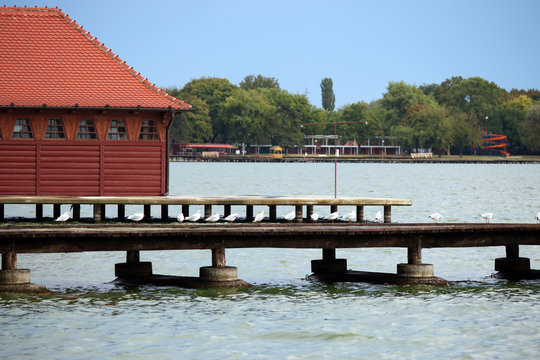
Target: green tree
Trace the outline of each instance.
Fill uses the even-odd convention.
[[[171,126],[170,131],[170,138],[176,142],[184,144],[189,143],[205,143],[211,141],[213,137],[213,133],[210,116],[209,115],[209,108],[207,103],[192,95],[188,95],[182,99],[191,105],[192,105],[192,111],[183,112],[175,117],[175,120]]]
[[[226,100],[238,87],[230,83],[229,80],[220,78],[204,78],[192,80],[185,85],[177,96],[182,99],[191,96],[195,96],[208,104],[209,114],[213,130],[213,135],[212,142],[223,141],[221,137],[225,130],[221,126],[224,122],[219,118],[220,108]]]
[[[322,101],[322,107],[325,111],[329,111],[331,112],[334,110],[335,106],[335,95],[333,89],[333,82],[331,78],[325,78],[320,82]]]
[[[409,107],[416,105],[436,105],[435,99],[431,96],[426,94],[415,85],[409,85],[402,81],[398,82],[389,82],[386,93],[382,97],[381,104],[386,111],[386,116],[383,125],[385,132],[389,132],[392,127],[400,123],[402,119],[405,115]]]
[[[239,83],[240,88],[247,90],[251,89],[270,88],[279,88],[278,80],[272,77],[266,77],[259,74],[258,76],[253,75],[249,75],[244,77],[243,81]]]
[[[237,89],[222,103],[219,113],[219,118],[222,122],[219,127],[222,131],[223,140],[230,143],[263,144],[270,141],[270,129],[269,120],[274,112],[274,108],[269,102],[267,98],[258,91],[254,90],[249,90]]]
[[[523,126],[524,132],[524,136],[523,141],[529,151],[534,152],[540,152],[540,105],[532,105],[528,110],[526,114],[525,119]]]
[[[348,105],[338,110],[338,118],[340,122],[355,122],[362,121],[365,123],[343,124],[338,125],[337,129],[337,133],[344,138],[348,140],[356,139],[357,141],[362,142],[370,138],[383,135],[382,125],[374,112],[366,102],[360,102]]]
[[[274,88],[272,89],[261,89],[260,92],[266,97],[274,109],[270,120],[269,118],[270,142],[274,145],[280,145],[284,147],[291,147],[295,145],[301,145],[303,141],[303,135],[301,127],[301,123],[309,123],[311,120],[312,110],[306,95],[291,94],[284,90]]]
[[[484,119],[492,113],[501,103],[506,92],[494,83],[478,77],[473,77],[465,79],[461,77],[454,77],[444,81],[433,94],[440,104],[452,110],[458,110],[475,116],[470,118],[473,122]]]
[[[456,148],[461,157],[464,151],[467,147],[477,147],[481,145],[481,129],[469,119],[472,116],[464,113],[455,113],[451,119],[453,120],[453,136],[452,147]]]

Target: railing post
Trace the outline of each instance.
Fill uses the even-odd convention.
[[[73,219],[78,221],[79,219],[80,221],[80,204],[73,204]]]
[[[43,218],[43,204],[37,204],[35,205],[36,209],[36,219],[38,220],[42,220]]]
[[[143,207],[144,215],[147,220],[151,218],[151,205],[147,204],[146,203]]]
[[[169,214],[168,213],[168,205],[166,204],[162,204],[161,207],[161,220],[164,222],[168,221]]]
[[[253,221],[253,205],[246,205],[246,221],[250,222]]]
[[[53,218],[55,219],[59,217],[61,212],[61,204],[53,204]]]
[[[357,222],[363,222],[364,220],[364,206],[360,205],[359,204],[356,208],[356,216]]]
[[[204,207],[204,217],[207,218],[212,215],[212,205],[210,204],[205,204]]]
[[[385,205],[384,208],[384,223],[391,223],[391,206],[387,205]]]
[[[269,219],[271,222],[275,222],[277,219],[277,206],[275,205],[269,205]]]
[[[120,221],[124,221],[126,220],[125,211],[125,204],[118,204],[117,207],[117,212],[118,220]]]
[[[303,209],[302,205],[296,205],[295,208],[295,214],[296,222],[300,222],[299,223],[303,222]]]

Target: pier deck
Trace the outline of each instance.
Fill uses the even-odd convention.
[[[112,225],[98,224],[82,225],[0,226],[0,253],[7,253],[13,245],[18,253],[105,251],[208,249],[219,247],[229,248],[344,248],[383,247],[409,247],[419,243],[422,248],[465,247],[503,246],[514,245],[540,245],[540,224],[481,224],[477,223],[445,224],[346,224],[317,223],[313,224],[239,224],[194,225],[186,224],[163,225],[147,224],[120,224]]]

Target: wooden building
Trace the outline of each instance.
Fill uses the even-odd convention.
[[[165,195],[168,191],[168,129],[177,112],[191,110],[191,106],[159,89],[128,65],[96,38],[57,8],[4,7],[0,7],[0,195],[82,195],[93,196],[116,195]]]

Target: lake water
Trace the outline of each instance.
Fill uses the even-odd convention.
[[[435,265],[435,275],[453,281],[449,287],[371,285],[363,283],[318,284],[304,279],[310,271],[310,260],[322,257],[320,250],[270,249],[227,249],[227,264],[238,267],[239,278],[256,285],[251,289],[228,290],[196,290],[171,287],[129,287],[113,284],[115,263],[126,261],[124,252],[101,253],[18,255],[18,266],[32,269],[32,281],[54,291],[49,296],[0,294],[0,359],[94,359],[98,358],[229,359],[368,359],[393,358],[532,359],[540,357],[540,280],[513,282],[492,278],[494,259],[505,255],[504,247],[458,249],[424,249],[423,261]],[[418,164],[338,164],[338,196],[412,199],[413,207],[393,207],[392,216],[394,222],[424,222],[433,210],[443,214],[445,222],[482,222],[479,213],[489,211],[495,213],[495,222],[533,223],[540,208],[540,165]],[[334,195],[334,164],[214,163],[171,163],[171,194]],[[155,273],[190,276],[197,276],[199,267],[210,265],[210,251],[142,251],[142,261],[152,261]],[[357,270],[395,272],[397,263],[406,261],[406,249],[338,249],[337,256],[348,260],[348,267]],[[520,246],[520,256],[529,257],[533,268],[540,269],[540,249],[536,246]],[[25,215],[34,209],[6,206],[6,216]],[[380,208],[366,206],[365,215],[369,221]],[[278,216],[282,216],[291,209],[278,207]],[[328,213],[329,209],[323,207],[314,209],[321,214]],[[135,206],[126,208],[126,213],[141,210]],[[171,207],[170,216],[180,211],[180,207]],[[83,207],[82,213],[89,215],[91,210]],[[160,216],[158,207],[151,215]],[[240,206],[232,211],[244,212]]]

